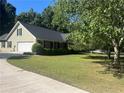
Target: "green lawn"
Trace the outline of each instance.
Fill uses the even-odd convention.
[[[54,56],[39,56],[21,57],[14,57],[8,60],[9,62],[10,63],[16,66],[24,69],[30,71],[43,75],[50,77],[55,79],[66,83],[80,88],[91,92],[92,93],[124,93],[124,78],[120,79],[116,78],[118,77],[113,77],[113,75],[109,73],[104,73],[105,68],[103,64],[104,64],[104,59],[102,59],[103,55],[93,54],[81,54],[79,55],[72,55]]]

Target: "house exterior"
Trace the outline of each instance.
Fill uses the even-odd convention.
[[[0,35],[0,52],[22,52],[20,53],[28,52],[32,52],[32,45],[38,41],[36,40],[40,40],[41,41],[44,48],[55,49],[63,49],[67,48],[67,39],[66,41],[67,34],[62,33],[55,31],[50,30],[45,28],[39,27],[32,25],[31,25],[24,23],[18,21],[15,25],[10,32],[10,33],[2,35],[1,37]]]

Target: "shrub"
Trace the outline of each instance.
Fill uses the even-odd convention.
[[[46,55],[60,55],[73,54],[77,53],[79,52],[75,51],[64,49],[50,49],[44,48],[43,50],[43,54]]]
[[[32,47],[32,52],[35,54],[50,55],[59,55],[72,54],[78,53],[78,51],[76,51],[65,49],[53,49],[43,48],[42,43],[43,42],[39,42],[35,43]]]
[[[32,52],[36,54],[41,54],[43,52],[43,48],[41,44],[39,43],[35,43],[32,47]]]
[[[67,54],[67,50],[61,49],[54,49],[50,50],[52,49],[46,49],[45,47],[44,52],[44,54],[49,55],[58,55]]]

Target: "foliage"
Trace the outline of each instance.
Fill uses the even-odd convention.
[[[55,25],[51,22],[53,22],[54,11],[53,6],[49,6],[45,9],[44,10],[42,13],[38,13],[36,12],[32,9],[31,9],[27,12],[23,12],[17,16],[16,20],[24,22],[29,24],[33,24],[34,25],[43,27],[48,28],[53,30],[57,30],[58,31],[63,32],[63,29],[65,33],[66,32],[64,28],[60,26],[63,24],[59,25],[60,24],[56,25],[58,24]]]
[[[41,44],[39,43],[35,43],[32,47],[32,52],[36,53],[37,54],[41,54],[43,52],[43,48]]]
[[[65,3],[66,5],[65,0],[60,0],[57,2],[56,3],[54,7],[54,14],[52,23],[55,27],[58,26],[57,29],[58,30],[64,32],[66,32],[68,28],[67,29],[68,25],[68,19],[66,13],[64,12],[64,8],[67,8],[65,7],[64,6]]]
[[[89,20],[87,16],[83,16],[81,11],[83,11],[82,9],[80,12],[81,1],[79,0],[57,0],[54,10],[55,12],[53,19],[53,24],[57,24],[63,26],[61,27],[67,28],[67,29],[70,33],[69,37],[68,38],[69,43],[70,43],[69,45],[70,49],[77,50],[83,50],[87,49],[85,50],[89,49],[89,37],[91,37],[91,36],[87,34],[89,34],[88,23]],[[83,14],[85,14],[84,11]],[[82,8],[83,10],[83,7]]]
[[[44,48],[43,53],[43,55],[64,55],[69,53],[69,51],[64,49],[50,49]]]
[[[27,12],[23,12],[17,16],[16,20],[27,23],[32,24],[36,23],[35,22],[35,20],[38,14],[35,12],[34,11],[32,8]]]
[[[10,31],[15,23],[15,16],[16,8],[9,3],[0,3],[0,13],[1,11],[0,18],[0,35],[7,33]]]
[[[109,43],[109,44],[114,47],[113,48],[115,53],[114,60],[114,64],[118,64],[118,65],[120,64],[119,59],[120,55],[120,51],[122,47],[122,42],[124,42],[124,31],[123,26],[124,28],[124,21],[123,23],[124,17],[124,12],[123,14],[124,6],[124,0],[85,0],[86,6],[86,11],[89,11],[89,18],[91,19],[90,24],[90,28],[93,30],[91,30],[94,35],[98,34],[101,37],[99,38],[103,38],[104,41],[106,41],[105,37],[109,39],[111,43]]]
[[[53,20],[52,24],[55,25],[59,25],[58,30],[62,31],[67,33],[67,32],[76,30],[80,28],[79,19],[80,21],[79,15],[77,11],[78,6],[79,4],[79,0],[57,0],[54,7],[54,13]]]
[[[124,7],[124,0],[57,0],[55,8],[55,15],[53,22],[54,20],[56,21],[52,23],[62,24],[63,27],[68,27],[70,32],[73,34],[70,38],[74,43],[74,45],[81,45],[81,47],[85,42],[88,46],[90,42],[95,44],[96,47],[97,45],[90,39],[96,40],[95,42],[99,43],[99,48],[101,43],[104,45],[102,47],[106,46],[110,46],[113,47],[115,53],[114,58],[114,64],[120,64],[119,60],[121,48],[123,47],[122,43],[124,42],[124,11],[123,13]],[[80,36],[79,34],[77,38],[77,31],[82,33],[81,34]],[[86,37],[88,37],[84,39],[80,39],[83,38]],[[81,40],[79,41],[77,43],[77,40]],[[73,19],[77,18],[76,19],[76,20]],[[81,44],[82,42],[83,44]],[[72,20],[69,20],[70,19]]]
[[[53,29],[53,27],[52,22],[54,13],[53,8],[52,6],[48,6],[42,13],[41,15],[42,21],[41,22],[42,26],[48,28]]]
[[[68,38],[69,45],[69,49],[77,51],[87,50],[88,48],[86,42],[82,42],[85,40],[85,37],[83,36],[81,31],[75,31],[71,33],[70,34]]]

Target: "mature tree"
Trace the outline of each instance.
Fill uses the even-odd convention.
[[[53,24],[54,14],[54,6],[48,6],[47,9],[46,7],[42,13],[37,13],[32,10],[34,9],[29,10],[31,11],[26,12],[22,12],[22,13],[18,15],[16,19],[19,21],[21,21],[29,24],[33,24],[34,25],[43,27],[48,28],[54,30],[56,30],[62,32],[67,32],[67,29],[61,26],[64,24]]]
[[[81,32],[84,37],[88,37],[86,41],[91,39],[95,37],[100,38],[97,40],[103,40],[105,43],[107,39],[110,42],[105,44],[108,46],[109,43],[109,46],[113,47],[115,53],[114,58],[114,62],[112,63],[116,65],[120,65],[120,60],[119,62],[120,56],[120,52],[122,47],[122,43],[124,42],[124,5],[124,0],[57,0],[57,2],[55,8],[55,15],[54,22],[52,23],[58,24],[62,24],[61,26],[65,27],[64,28],[71,24],[71,26],[68,26],[74,28],[69,30],[75,34],[77,30]],[[75,16],[77,20],[75,22],[74,20]],[[72,40],[77,40],[76,38],[72,38]],[[76,24],[78,24],[77,28],[76,29]],[[81,39],[79,40],[83,40],[85,39]],[[69,20],[70,19],[72,20]],[[80,36],[79,37],[80,39]]]
[[[124,11],[123,13],[124,9],[124,0],[87,0],[85,1],[86,5],[85,3],[86,7],[85,8],[88,12],[89,10],[89,18],[91,19],[90,24],[90,26],[94,35],[97,34],[99,34],[100,38],[102,38],[106,37],[107,38],[103,40],[109,39],[111,42],[115,53],[114,57],[114,61],[113,64],[120,65],[120,60],[119,62],[121,47],[122,49],[122,43],[124,40]]]
[[[85,37],[85,36],[81,34],[84,34],[80,31],[73,31],[73,33],[72,31],[68,37],[69,46],[68,46],[70,50],[79,51],[85,50],[89,50],[89,47],[87,43],[85,41],[84,43]]]
[[[39,26],[44,27],[51,29],[55,29],[54,28],[52,24],[53,14],[54,16],[53,7],[51,6],[49,6],[45,9],[44,10],[42,13],[33,12],[35,11],[32,9],[31,9],[27,12],[23,12],[17,16],[17,20],[20,21],[31,24]]]
[[[68,7],[68,3],[67,0],[57,0],[56,4],[55,2],[54,10],[54,14],[52,23],[55,27],[56,25],[57,30],[64,32],[68,32],[69,30],[69,26],[70,22],[68,21],[70,21],[69,16],[67,12],[68,9],[69,11]]]
[[[57,11],[55,11],[56,9],[55,9],[57,7],[57,5],[54,5],[54,6],[49,6],[42,12],[40,20],[41,19],[41,24],[43,27],[49,28],[49,29],[53,29],[53,30],[60,31],[60,32],[65,32],[66,33],[66,32],[69,32],[67,31],[67,27],[63,27],[63,23],[60,24],[60,23],[59,24],[56,24],[57,21],[56,19],[57,18],[57,15],[55,15],[55,13],[58,14],[59,12],[57,13]],[[60,10],[61,11],[61,10]],[[54,16],[55,15],[55,16]]]
[[[76,50],[82,50],[86,49],[85,50],[89,48],[87,46],[89,45],[86,43],[90,42],[88,40],[88,38],[91,36],[87,35],[88,33],[86,24],[87,25],[85,21],[89,21],[87,20],[87,16],[84,16],[83,15],[81,11],[83,10],[80,11],[81,1],[82,0],[57,0],[57,2],[55,4],[54,11],[53,24],[58,25],[60,25],[60,28],[67,28],[65,29],[67,30],[63,29],[63,32],[70,32],[70,36],[68,38],[69,42],[71,42],[69,46],[71,49]],[[83,18],[81,17],[83,16]],[[83,12],[84,14],[84,11]]]
[[[14,8],[11,4],[4,2],[6,3],[0,3],[0,14],[1,12],[0,17],[0,35],[5,34],[3,33],[8,33],[11,29],[15,23],[15,13],[16,11],[15,6]]]
[[[53,11],[53,7],[52,6],[48,6],[42,13],[42,15],[41,13],[42,18],[41,22],[44,27],[48,28],[53,29],[52,21],[53,19],[54,12]]]
[[[17,16],[16,20],[27,23],[32,24],[36,23],[34,21],[36,18],[38,14],[31,8],[28,12],[23,12]]]

